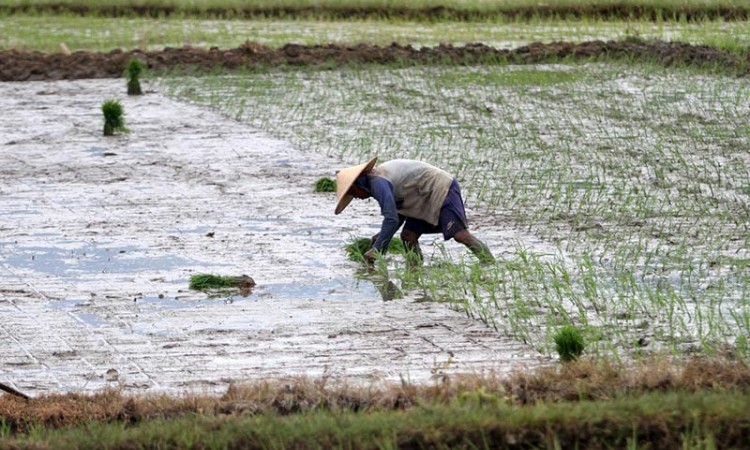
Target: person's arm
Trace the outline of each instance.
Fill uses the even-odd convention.
[[[382,254],[386,253],[391,240],[402,223],[399,216],[393,191],[393,187],[389,181],[380,177],[372,177],[370,180],[370,189],[372,197],[376,199],[380,205],[383,218],[381,229],[372,247]]]

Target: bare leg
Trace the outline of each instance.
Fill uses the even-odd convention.
[[[467,230],[461,230],[453,237],[456,241],[464,245],[483,263],[493,263],[495,260],[489,248],[481,241],[475,237]]]
[[[407,263],[414,267],[418,267],[422,265],[423,257],[418,240],[421,235],[409,230],[404,229],[400,236],[405,246]]]

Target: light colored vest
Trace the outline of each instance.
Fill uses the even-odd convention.
[[[452,182],[453,178],[448,172],[423,162],[403,159],[396,159],[384,163],[374,168],[370,175],[381,177],[391,182],[394,189],[394,194],[399,214],[412,218],[421,219],[437,227],[441,208]]]

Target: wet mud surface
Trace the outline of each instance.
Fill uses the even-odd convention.
[[[373,234],[379,222],[378,208],[367,202],[352,204],[343,216],[334,216],[335,195],[314,193],[315,180],[339,170],[343,163],[271,138],[247,126],[147,89],[143,97],[126,97],[123,79],[0,83],[0,108],[6,112],[0,122],[0,327],[0,382],[33,396],[49,392],[90,391],[113,386],[128,392],[223,392],[233,380],[311,376],[364,384],[404,380],[427,382],[456,373],[507,372],[545,364],[550,359],[440,303],[420,301],[418,294],[407,292],[403,298],[385,302],[378,280],[359,276],[359,265],[348,260],[342,245],[353,236]],[[249,292],[212,297],[188,288],[191,274],[251,275],[256,284]],[[110,97],[122,99],[130,134],[102,137],[101,103]],[[499,225],[484,230],[480,219],[478,231],[498,253],[510,239]]]
[[[443,45],[417,48],[395,44],[388,46],[365,45],[344,46],[338,45],[308,46],[289,44],[281,48],[272,48],[249,42],[235,49],[203,48],[196,47],[168,48],[160,51],[116,50],[106,53],[77,51],[71,54],[34,52],[18,50],[0,50],[0,81],[32,81],[121,77],[128,61],[133,58],[141,59],[155,74],[169,70],[192,71],[205,71],[220,68],[232,70],[274,66],[337,66],[349,64],[427,64],[431,63],[472,64],[502,61],[517,63],[537,63],[555,61],[563,59],[584,60],[596,58],[622,58],[630,60],[641,60],[671,66],[721,67],[747,76],[750,65],[750,53],[739,55],[710,47],[673,42],[631,40],[633,41],[595,41],[580,43],[536,43],[510,50],[498,49],[482,44],[468,44],[464,46]]]

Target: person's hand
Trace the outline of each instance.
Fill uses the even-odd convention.
[[[376,260],[378,255],[378,251],[374,248],[371,248],[363,255],[366,262],[373,265]]]

